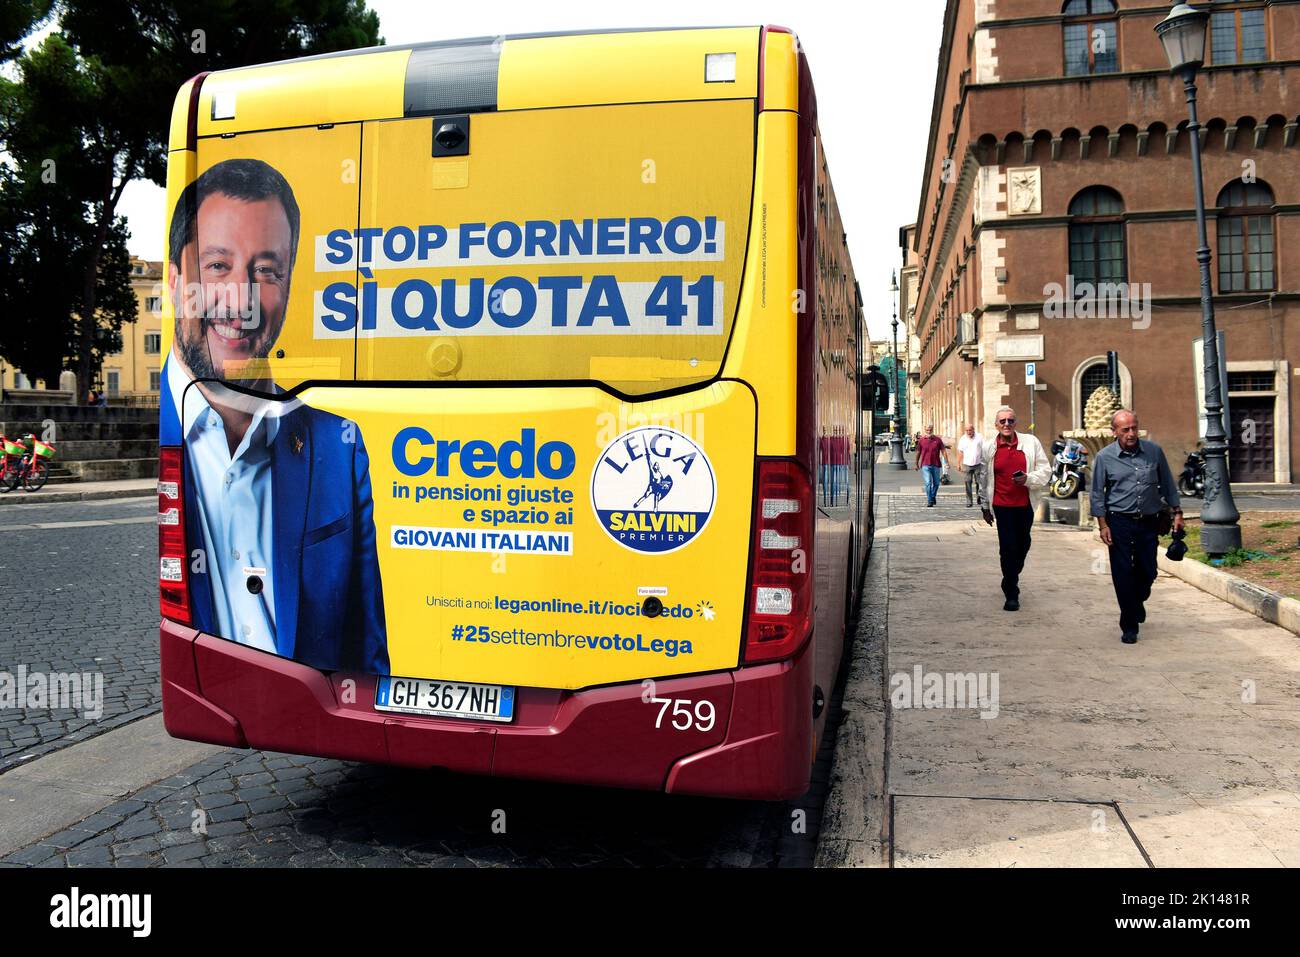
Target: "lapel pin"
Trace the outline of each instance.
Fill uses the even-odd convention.
[[[293,454],[297,455],[302,453],[304,442],[302,438],[299,434],[296,433],[291,436],[291,445]]]

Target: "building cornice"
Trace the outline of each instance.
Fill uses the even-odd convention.
[[[966,92],[994,91],[1000,89],[1058,85],[1074,83],[1099,84],[1120,80],[1148,79],[1169,77],[1173,81],[1177,81],[1167,69],[1137,70],[1072,76],[1064,75],[1060,76],[1038,77],[980,83],[971,82],[966,85]],[[1203,65],[1197,76],[1216,73],[1257,72],[1270,69],[1286,69],[1300,66],[1300,59],[1276,59],[1244,64]]]
[[[1041,216],[1035,215],[988,219],[976,225],[972,236],[977,236],[985,227],[999,230],[1016,229],[1052,228],[1069,225],[1073,220],[1069,215]],[[1196,217],[1195,209],[1163,209],[1165,210],[1126,211],[1121,218],[1128,222],[1159,222],[1194,221]],[[1274,207],[1274,214],[1286,216],[1300,215],[1300,204],[1280,204]],[[1211,207],[1206,210],[1208,218],[1212,220],[1225,212],[1225,208]]]
[[[922,188],[916,221],[919,226],[924,221],[937,145],[937,134],[940,121],[942,103],[952,62],[951,53],[957,15],[961,0],[947,0],[945,11],[943,35],[939,52],[935,89],[933,97],[927,154],[924,167]],[[919,228],[913,238],[913,250],[918,251]],[[965,95],[963,91],[960,98],[964,102]]]
[[[975,24],[975,30],[1000,30],[1024,26],[1049,25],[1077,21],[1080,17],[1068,17],[1062,14],[1000,19],[980,21]],[[1169,4],[1142,7],[1124,8],[1102,16],[1097,16],[1087,19],[1128,19],[1138,17],[1165,17],[1169,11]],[[1298,4],[1300,0],[1263,0],[1264,6],[1284,6]],[[1196,5],[1208,7],[1197,0]]]

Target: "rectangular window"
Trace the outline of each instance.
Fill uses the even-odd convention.
[[[1219,289],[1221,293],[1238,292],[1271,291],[1276,288],[1273,221],[1271,216],[1224,216],[1219,219],[1218,233],[1219,241]]]
[[[1241,62],[1259,62],[1267,59],[1267,34],[1265,22],[1266,11],[1262,9],[1239,10],[1240,22],[1240,34]]]
[[[1089,21],[1091,22],[1065,24],[1064,30],[1065,75],[1074,76],[1117,72],[1119,68],[1117,52],[1117,27],[1115,21]]]
[[[1217,65],[1237,63],[1236,11],[1214,12],[1211,22],[1211,63]]]
[[[1275,375],[1272,371],[1259,371],[1233,372],[1229,371],[1227,375],[1229,392],[1271,392],[1276,388]]]
[[[156,392],[160,391],[161,373],[159,370],[152,370],[149,375],[149,388],[151,392]]]
[[[152,314],[159,314],[161,311],[161,298],[157,296],[146,297],[145,304],[146,311]]]
[[[144,353],[148,355],[156,355],[160,353],[161,347],[161,333],[145,333],[143,343]]]
[[[1091,48],[1093,56],[1093,72],[1098,74],[1118,72],[1119,68],[1117,50],[1117,24],[1111,20],[1106,22],[1095,22],[1091,24]]]
[[[1088,24],[1067,24],[1064,29],[1065,45],[1065,72],[1067,76],[1086,75],[1090,72],[1090,60],[1088,44]]]
[[[107,391],[109,395],[115,396],[120,393],[120,372],[116,370],[111,370],[106,373],[107,383]]]
[[[1126,283],[1126,263],[1123,223],[1081,223],[1070,227],[1070,257],[1071,273],[1076,284],[1087,283],[1094,286],[1105,283]]]
[[[1263,61],[1268,58],[1267,45],[1266,11],[1261,8],[1240,10],[1222,11],[1212,14],[1210,29],[1211,61],[1212,65],[1227,65]]]

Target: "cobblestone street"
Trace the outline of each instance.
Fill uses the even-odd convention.
[[[107,807],[90,818],[0,860],[0,866],[433,866],[446,867],[725,866],[740,867],[809,866],[814,852],[821,787],[789,805],[709,800],[422,772],[260,752],[224,752]]]
[[[784,803],[731,802],[404,770],[261,752],[225,751],[108,805],[76,824],[0,859],[0,866],[450,866],[810,866],[814,856],[837,710],[834,703],[812,790],[800,800]],[[0,536],[0,598],[7,609],[25,608],[39,627],[25,628],[11,616],[0,634],[0,670],[104,672],[104,715],[95,722],[69,710],[0,710],[0,782],[4,771],[158,711],[157,594],[152,564],[156,546],[153,498],[126,501],[9,507]],[[54,603],[29,597],[53,593]]]
[[[0,504],[0,604],[6,611],[0,629],[0,670],[12,672],[24,665],[28,672],[103,674],[103,715],[92,721],[73,709],[0,709],[0,772],[22,759],[27,761],[159,710],[156,576],[153,565],[157,542],[154,498],[48,505]]]

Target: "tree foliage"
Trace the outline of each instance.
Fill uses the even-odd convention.
[[[30,379],[56,386],[60,374],[80,352],[83,329],[78,317],[95,313],[99,321],[87,324],[86,350],[95,371],[105,356],[121,348],[121,324],[135,320],[136,306],[129,275],[126,220],[114,216],[101,233],[91,199],[101,192],[103,172],[85,159],[94,149],[86,140],[108,135],[95,119],[106,82],[96,62],[79,58],[63,37],[55,33],[17,60],[17,79],[0,78],[0,136],[9,162],[0,171],[0,239],[7,253],[0,262],[0,313],[5,317],[0,332],[0,352]],[[86,308],[84,278],[94,263],[94,313]]]
[[[0,61],[13,60],[16,78],[0,78],[0,146],[10,161],[0,171],[0,237],[8,254],[0,267],[0,353],[32,377],[54,378],[69,365],[76,370],[81,395],[90,387],[105,355],[120,342],[120,324],[135,319],[135,301],[130,288],[126,223],[115,213],[124,187],[138,177],[164,185],[170,113],[177,91],[186,80],[201,72],[380,44],[378,16],[359,0],[5,0],[0,5]],[[40,44],[14,55],[21,41],[52,12],[58,27]]]
[[[21,41],[49,16],[54,0],[5,0],[0,5],[0,63],[7,62],[15,58],[21,50]]]

